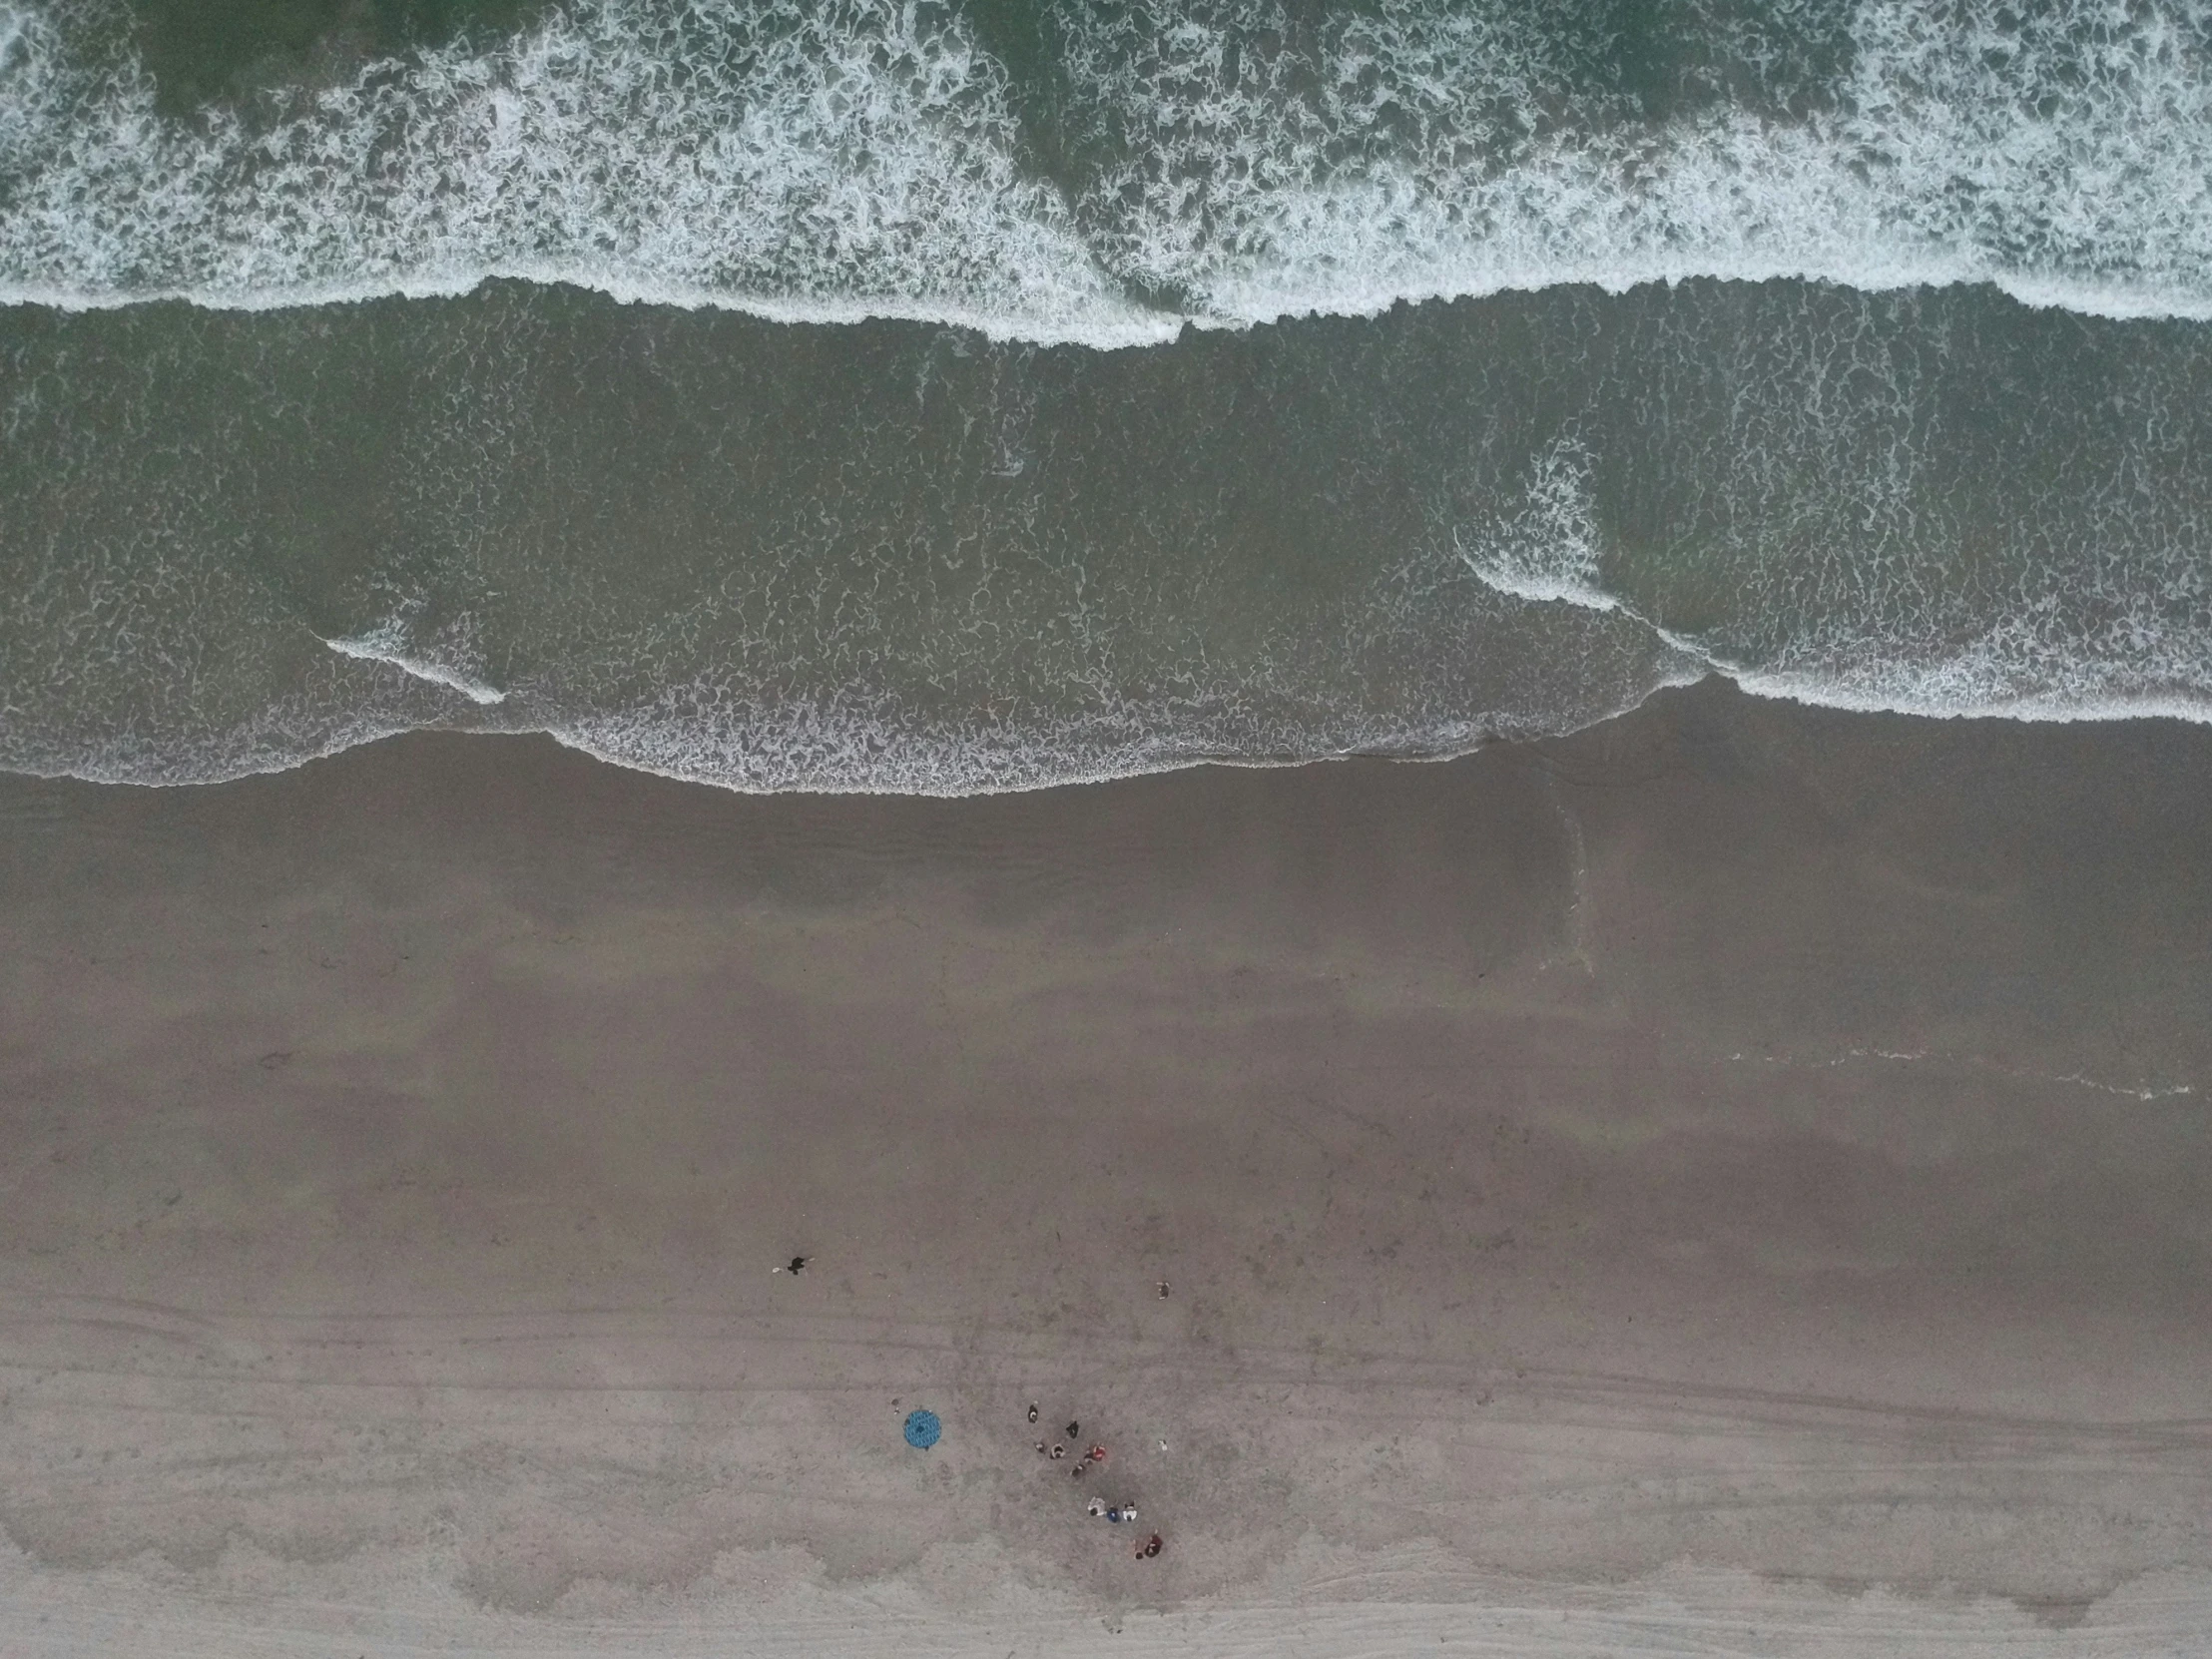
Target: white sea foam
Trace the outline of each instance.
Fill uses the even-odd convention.
[[[1620,601],[1600,586],[1600,549],[1588,476],[1591,459],[1586,447],[1574,436],[1558,438],[1532,465],[1518,512],[1477,533],[1455,532],[1454,544],[1462,561],[1479,580],[1496,592],[1531,602],[1563,602],[1601,613],[1620,609]]]
[[[1755,661],[1719,642],[1665,627],[1600,585],[1582,499],[1539,468],[1526,515],[1459,547],[1462,560],[1476,579],[1499,593],[1630,619],[1687,662],[1728,677],[1755,695],[1862,713],[1896,713],[1941,718],[2009,718],[2044,722],[2161,718],[2212,724],[2212,624],[2201,615],[2177,621],[2172,612],[2191,608],[2186,576],[2169,584],[2157,603],[2139,593],[2102,625],[2065,624],[2055,603],[2030,601],[2018,612],[1949,638],[1936,616],[1925,617],[1903,638],[1846,618],[1809,628],[1770,660]],[[1556,539],[1541,539],[1547,524]]]
[[[493,50],[427,52],[306,96],[274,120],[213,109],[189,124],[157,116],[152,82],[124,50],[99,51],[99,7],[14,12],[0,140],[0,295],[52,304],[103,304],[169,294],[232,307],[313,302],[385,293],[452,294],[494,275],[576,282],[629,298],[736,305],[783,317],[904,316],[973,324],[995,334],[1092,335],[1112,344],[1159,339],[1175,325],[1122,299],[1091,261],[1052,192],[1018,173],[1002,72],[954,29],[919,21],[912,5],[585,0]]]
[[[1163,34],[1149,52],[1122,38],[1099,46],[1095,65],[1130,115],[1136,156],[1113,188],[1143,206],[1127,216],[1118,258],[1154,281],[1192,294],[1205,315],[1257,321],[1305,311],[1373,312],[1394,301],[1586,281],[1608,289],[1691,276],[1820,278],[1867,288],[1987,280],[2030,300],[2116,315],[2212,313],[2212,91],[2201,21],[2148,8],[2060,5],[2038,23],[1990,0],[1940,6],[1866,0],[1850,28],[1852,68],[1823,112],[1787,122],[1729,105],[1653,127],[1597,100],[1576,120],[1545,125],[1539,115],[1559,78],[1539,32],[1494,7],[1389,6],[1346,23],[1322,55],[1321,73],[1284,59],[1226,74],[1232,30],[1195,21]]]
[[[1692,276],[1816,278],[1871,288],[1986,280],[2029,302],[2115,315],[2212,316],[2212,84],[2204,16],[2180,4],[2115,8],[2090,0],[2024,12],[1991,0],[1865,0],[1851,16],[1844,68],[1794,117],[1723,100],[1653,123],[1617,94],[1575,88],[1561,47],[1504,5],[1391,0],[1285,48],[1254,44],[1298,33],[1263,4],[1181,0],[1171,9],[1060,7],[1052,15],[1075,130],[1108,138],[1095,174],[1054,186],[1027,164],[1010,79],[959,24],[889,0],[578,0],[501,45],[420,52],[269,110],[162,118],[111,0],[0,5],[0,297],[82,307],[172,294],[228,307],[460,291],[493,275],[583,284],[627,298],[741,307],[781,319],[927,318],[1025,338],[1123,345],[1161,341],[1185,322],[1234,326],[1306,311],[1371,313],[1397,301],[1587,281],[1609,289]],[[1715,21],[1717,51],[1757,58]]]
[[[1927,624],[1903,640],[1845,623],[1811,630],[1769,662],[1754,662],[1711,640],[1664,627],[1600,586],[1580,524],[1555,543],[1519,539],[1531,525],[1516,519],[1504,538],[1486,538],[1478,554],[1461,545],[1461,559],[1484,586],[1531,601],[1559,603],[1634,620],[1685,661],[1732,679],[1748,694],[1855,712],[1905,714],[1936,718],[2009,718],[2046,723],[2162,717],[2212,725],[2212,628],[2202,620],[2176,625],[2142,597],[2125,608],[2129,614],[2095,628],[2052,626],[2055,605],[2037,604],[1957,638],[1935,639],[1941,629]],[[1538,521],[1554,509],[1539,478],[1529,519]]]
[[[355,660],[385,664],[396,668],[418,680],[459,693],[473,703],[486,707],[506,702],[507,693],[474,676],[459,671],[409,649],[406,629],[395,621],[373,631],[348,638],[321,640],[330,651]]]

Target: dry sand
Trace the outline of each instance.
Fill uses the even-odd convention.
[[[537,740],[412,737],[266,780],[165,793],[0,779],[0,1650],[7,1654],[1521,1653],[2212,1653],[2212,732],[2162,723],[2034,728],[1821,714],[1703,686],[1571,740],[1435,764],[1213,771],[989,801],[745,799],[615,771]],[[1072,1415],[1112,1458],[1081,1483],[1032,1444]],[[1136,1501],[1161,1558],[1082,1510],[1091,1493]],[[914,1404],[942,1414],[944,1440],[918,1453],[897,1432]]]

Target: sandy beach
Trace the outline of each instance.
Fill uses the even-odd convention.
[[[1017,1653],[2212,1653],[2212,731],[2166,722],[2034,726],[1847,715],[1749,699],[1716,681],[1571,738],[1435,763],[1218,769],[993,799],[748,798],[613,769],[540,739],[412,735],[265,779],[172,791],[0,778],[0,1648],[12,1655]],[[1110,1456],[1082,1479],[1034,1448],[1073,1421]],[[945,1428],[927,1452],[899,1438],[916,1405]],[[1091,1496],[1138,1505],[1135,1527],[1086,1516]]]

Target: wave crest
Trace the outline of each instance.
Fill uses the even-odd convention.
[[[1167,339],[1186,323],[1236,326],[1302,312],[1372,313],[1397,301],[1588,281],[1609,289],[1690,276],[1818,278],[1867,288],[1987,280],[2026,300],[2116,315],[2212,315],[2212,19],[2181,5],[2009,7],[1992,0],[1874,0],[1822,14],[1821,51],[1800,63],[1728,0],[1683,0],[1662,21],[1697,48],[1705,92],[1676,106],[1587,69],[1608,47],[1503,5],[1391,0],[1319,25],[1280,3],[1052,4],[1043,14],[1050,96],[1016,77],[957,12],[883,0],[578,0],[510,39],[373,63],[345,81],[174,121],[160,116],[118,0],[0,8],[0,296],[78,307],[176,295],[223,307],[463,290],[493,275],[572,282],[626,297],[733,306],[781,318],[890,316],[958,322],[998,336],[1122,345]]]

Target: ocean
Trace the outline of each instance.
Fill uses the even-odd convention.
[[[1436,755],[1585,726],[1713,672],[1766,696],[1937,715],[2212,717],[2212,6],[2132,0],[1164,3],[706,0],[0,0],[0,768],[167,785],[267,772],[414,728],[541,732],[614,762],[737,788],[969,794],[1228,762]]]

